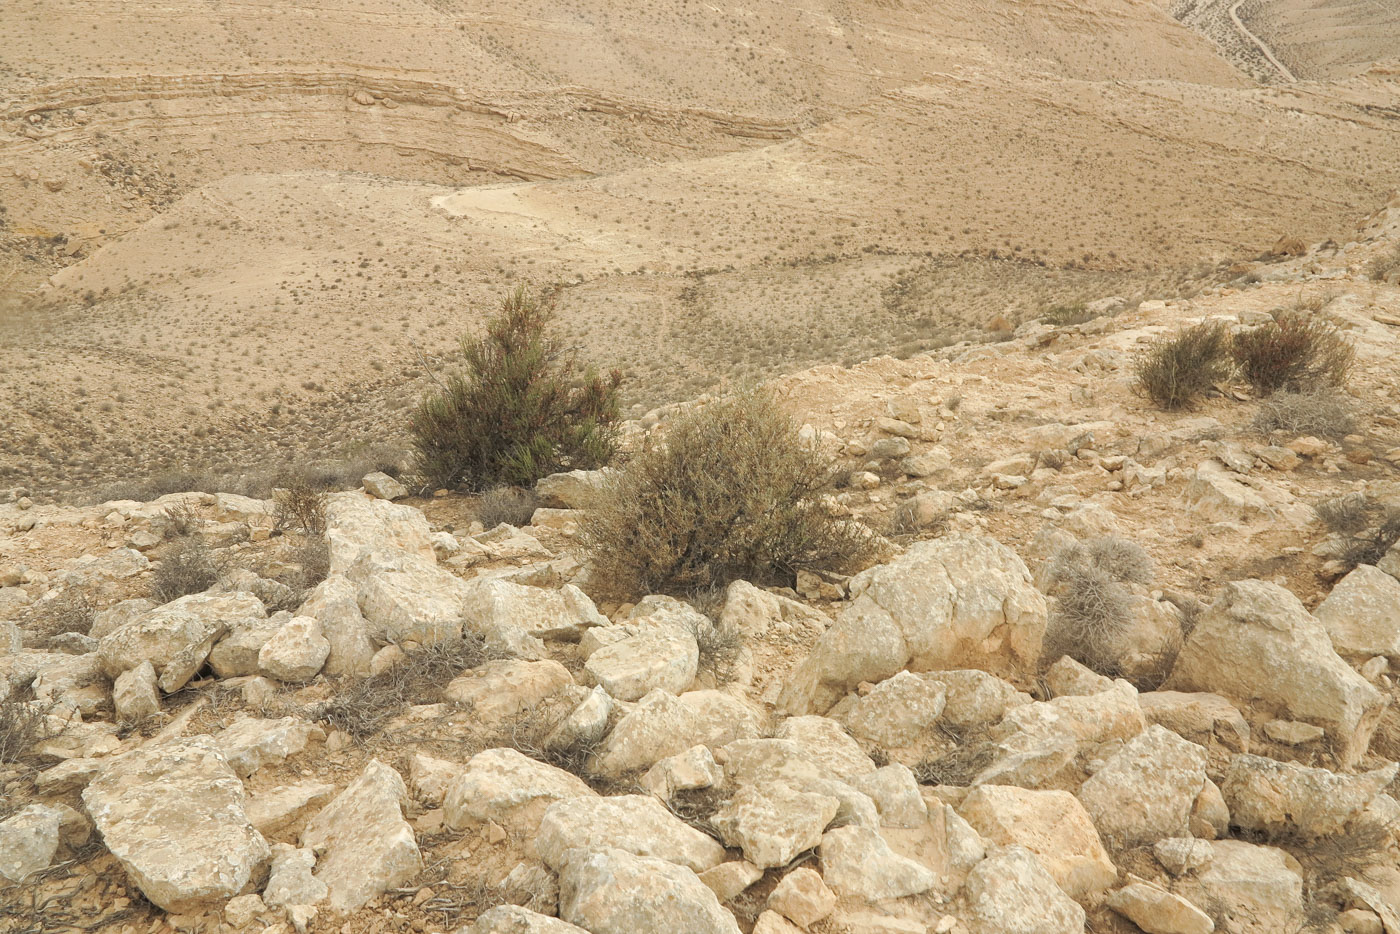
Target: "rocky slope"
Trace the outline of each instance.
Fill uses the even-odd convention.
[[[936,932],[942,934],[1389,932],[1400,930],[1400,714],[1400,545],[1349,572],[1313,506],[1346,495],[1400,506],[1400,283],[1371,280],[1365,270],[1400,244],[1400,203],[1368,219],[1355,243],[1323,243],[1190,298],[1130,303],[1108,296],[1078,325],[1031,320],[1001,340],[794,374],[772,384],[784,406],[851,472],[830,505],[891,538],[887,559],[852,578],[800,574],[793,589],[734,584],[701,608],[659,595],[620,605],[594,592],[575,535],[595,474],[559,475],[540,482],[541,507],[524,527],[474,525],[475,503],[453,495],[415,500],[386,475],[330,497],[325,535],[278,534],[274,504],[227,494],[184,493],[77,508],[14,499],[0,507],[0,691],[5,707],[0,914],[15,930],[367,932]],[[1130,392],[1132,354],[1154,336],[1207,317],[1241,329],[1300,301],[1341,323],[1358,351],[1348,397],[1356,423],[1270,433],[1251,428],[1261,404],[1233,385],[1180,416],[1156,412]],[[1122,587],[1130,620],[1107,677],[1054,649],[1064,598],[1055,559],[1108,537],[1140,544],[1153,560]],[[211,587],[168,601],[150,596],[195,545],[215,554]],[[673,406],[628,424],[631,444],[666,428]],[[326,577],[307,594],[295,589],[323,546]]]

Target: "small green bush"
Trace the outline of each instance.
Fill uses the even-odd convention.
[[[830,480],[830,467],[815,445],[800,440],[796,426],[766,393],[751,389],[711,403],[678,419],[661,444],[641,453],[620,471],[584,517],[581,534],[600,584],[626,594],[683,593],[723,586],[734,580],[793,584],[798,569],[839,569],[861,563],[874,550],[868,529],[831,515],[817,496]]]
[[[1337,326],[1321,316],[1291,311],[1279,314],[1273,321],[1237,335],[1232,345],[1232,356],[1242,375],[1259,395],[1267,395],[1280,390],[1300,392],[1344,385],[1349,375],[1356,355],[1350,341]]]
[[[1173,410],[1189,407],[1212,386],[1230,377],[1230,336],[1224,325],[1214,322],[1203,322],[1171,336],[1158,339],[1135,361],[1136,388],[1159,408]]]
[[[419,403],[409,423],[415,470],[428,484],[479,491],[502,485],[529,486],[542,477],[562,469],[599,467],[615,452],[621,375],[617,370],[605,377],[591,371],[580,373],[573,357],[565,355],[544,334],[553,312],[550,296],[536,297],[520,287],[505,299],[500,315],[488,322],[486,335],[478,341],[462,340],[466,372],[451,375]]]

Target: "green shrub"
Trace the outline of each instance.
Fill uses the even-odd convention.
[[[585,516],[581,532],[600,584],[628,594],[679,593],[723,586],[734,579],[793,585],[797,569],[842,568],[862,562],[873,550],[870,533],[857,524],[834,517],[818,499],[818,492],[829,483],[830,467],[815,445],[800,440],[796,426],[765,392],[750,390],[709,404],[678,419],[662,442],[637,456],[619,472]]]
[[[1171,336],[1158,339],[1136,360],[1136,388],[1160,408],[1170,410],[1186,408],[1215,384],[1228,378],[1230,374],[1230,336],[1224,325],[1214,322],[1204,322]]]
[[[573,357],[563,354],[544,334],[552,313],[552,300],[518,289],[505,299],[500,315],[488,322],[486,335],[478,341],[462,340],[466,372],[451,375],[419,403],[409,423],[415,470],[428,484],[479,491],[502,485],[529,486],[542,477],[562,469],[597,467],[607,462],[615,451],[621,374],[580,373]]]
[[[1233,341],[1232,354],[1241,374],[1261,396],[1280,390],[1300,392],[1343,385],[1348,378],[1355,354],[1351,343],[1338,327],[1321,316],[1291,311],[1279,314],[1273,321],[1237,335]]]

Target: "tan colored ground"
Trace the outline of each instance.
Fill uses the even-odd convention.
[[[405,409],[425,385],[419,353],[435,360],[483,318],[513,281],[562,281],[560,334],[588,359],[624,367],[630,401],[646,408],[733,381],[890,352],[905,355],[977,334],[999,314],[1014,323],[1051,305],[1105,296],[1163,297],[1218,279],[1221,268],[1267,251],[1282,237],[1341,240],[1400,183],[1399,75],[1376,69],[1331,83],[1256,88],[1205,40],[1151,5],[1113,0],[1016,4],[753,3],[735,7],[668,2],[643,5],[368,1],[339,5],[102,3],[13,0],[0,14],[0,289],[0,454],[0,478],[43,492],[191,466],[238,471],[398,439]]]

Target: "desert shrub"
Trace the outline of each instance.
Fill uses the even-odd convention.
[[[1242,375],[1257,393],[1265,395],[1281,390],[1299,392],[1344,384],[1349,375],[1355,355],[1351,342],[1337,326],[1322,316],[1298,311],[1281,313],[1271,322],[1236,335],[1231,350],[1233,358]]]
[[[734,680],[736,668],[744,647],[743,635],[738,631],[706,620],[706,624],[698,624],[693,628],[699,652],[699,670],[709,672],[719,685]]]
[[[1263,434],[1279,431],[1300,435],[1313,435],[1323,437],[1340,437],[1352,433],[1356,427],[1355,406],[1332,388],[1317,388],[1301,392],[1286,391],[1273,393],[1262,400],[1252,423],[1252,429]]]
[[[971,784],[976,777],[997,759],[997,751],[994,745],[988,742],[973,742],[956,748],[949,752],[920,761],[912,768],[916,779],[920,784],[964,786]]]
[[[1148,584],[1153,578],[1153,562],[1141,547],[1120,538],[1104,537],[1090,542],[1062,547],[1052,557],[1047,571],[1058,603],[1047,634],[1047,659],[1065,654],[1098,671],[1113,671],[1122,651],[1121,640],[1131,621],[1132,595],[1125,583]]]
[[[1361,564],[1377,564],[1400,539],[1400,504],[1380,502],[1363,493],[1351,493],[1323,501],[1314,506],[1314,512],[1326,528],[1341,539],[1338,559],[1346,569],[1350,570]]]
[[[1393,275],[1400,274],[1400,246],[1397,246],[1389,252],[1382,254],[1372,259],[1366,266],[1366,275],[1374,281],[1381,282],[1390,280]]]
[[[491,529],[502,523],[519,527],[528,525],[539,502],[538,496],[531,490],[514,487],[502,486],[488,491],[481,496],[476,505],[476,516],[486,529]]]
[[[561,469],[598,467],[614,454],[619,410],[620,371],[603,377],[590,370],[581,374],[573,357],[563,354],[545,334],[553,310],[550,297],[536,297],[520,287],[505,299],[500,315],[488,322],[486,335],[478,341],[462,340],[466,372],[451,375],[417,405],[409,424],[415,469],[427,483],[440,486],[458,486],[477,491],[500,485],[528,486],[541,477]]]
[[[40,601],[28,608],[19,621],[20,627],[30,633],[41,644],[57,635],[73,632],[87,635],[95,619],[96,607],[83,591],[68,587],[52,598]]]
[[[773,399],[762,391],[748,390],[709,404],[678,419],[662,443],[642,452],[619,471],[583,519],[581,533],[599,582],[628,594],[662,592],[680,593],[699,588],[720,587],[736,579],[794,584],[797,569],[844,568],[860,562],[872,551],[869,534],[857,525],[832,516],[817,495],[828,482],[829,467],[816,446],[799,438],[796,424],[778,410]]]
[[[35,744],[49,737],[47,726],[48,719],[44,710],[38,705],[21,701],[12,696],[0,702],[0,764],[19,762]]]
[[[1171,336],[1158,338],[1135,361],[1136,389],[1161,409],[1174,410],[1188,407],[1215,384],[1228,378],[1230,374],[1230,336],[1224,325],[1214,322],[1203,322]]]
[[[470,631],[461,636],[426,644],[410,652],[396,665],[383,672],[355,682],[337,692],[332,699],[316,708],[313,713],[314,719],[322,719],[355,738],[362,739],[377,733],[387,722],[408,706],[441,702],[441,690],[454,678],[466,670],[479,666],[491,658],[483,639]]]
[[[1041,314],[1041,318],[1051,325],[1059,327],[1084,323],[1100,315],[1089,311],[1084,301],[1062,305],[1054,305],[1048,308]]]
[[[213,552],[205,543],[193,538],[182,538],[171,544],[155,569],[150,586],[150,597],[161,605],[186,595],[203,592],[216,583],[220,568]]]
[[[328,486],[305,470],[288,472],[279,477],[273,492],[277,528],[281,530],[301,530],[309,534],[319,536],[326,531]]]

